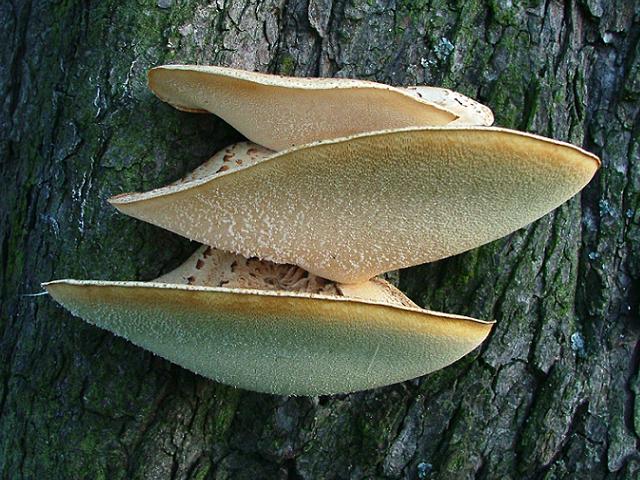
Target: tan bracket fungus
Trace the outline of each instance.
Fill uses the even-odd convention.
[[[493,323],[456,315],[449,315],[420,309],[394,287],[380,279],[353,286],[343,286],[314,276],[295,266],[274,264],[202,247],[177,270],[152,282],[118,282],[59,280],[43,285],[54,299],[78,316],[199,374],[238,387],[275,394],[313,395],[351,392],[390,384],[417,377],[449,365],[478,346],[490,332]]]
[[[297,265],[319,276],[343,283],[359,283],[387,271],[440,259],[466,251],[506,235],[534,221],[569,199],[589,182],[600,164],[596,156],[572,145],[521,132],[490,127],[423,127],[370,133],[319,142],[276,153],[244,143],[227,149],[202,167],[196,178],[144,193],[122,194],[109,200],[121,212],[214,247],[276,262]],[[221,171],[215,167],[226,154],[242,160],[250,149],[254,152],[252,159]]]
[[[233,254],[205,246],[174,271],[151,282],[120,282],[60,280],[43,284],[52,297],[76,315],[195,372],[238,387],[272,393],[312,395],[355,391],[399,382],[444,367],[474,349],[488,336],[493,322],[423,310],[387,282],[373,277],[380,273],[453,255],[489,242],[530,223],[564,202],[585,186],[600,165],[597,157],[569,144],[506,129],[483,127],[494,122],[490,109],[450,90],[427,87],[398,88],[360,80],[287,78],[218,67],[166,66],[151,70],[148,82],[158,97],[185,111],[212,111],[262,146],[245,141],[226,148],[186,177],[166,187],[144,193],[124,194],[109,199],[120,211]]]
[[[422,86],[418,87],[399,88],[374,82],[350,79],[286,77],[215,66],[179,65],[164,65],[149,71],[149,86],[160,99],[181,110],[192,112],[211,112],[222,118],[253,142],[274,150],[280,150],[321,140],[386,129],[431,125],[492,125],[494,115],[487,107],[459,93],[440,88]]]

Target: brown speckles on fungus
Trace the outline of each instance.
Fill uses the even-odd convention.
[[[314,276],[293,265],[277,265],[213,250],[206,258],[203,247],[178,269],[152,282],[112,282],[61,280],[43,285],[50,294],[73,313],[92,323],[124,337],[136,344],[195,372],[225,383],[248,389],[279,394],[313,395],[355,391],[394,383],[421,375],[448,365],[478,346],[490,332],[493,324],[465,317],[421,310],[394,287],[379,279],[342,290],[342,286]],[[193,269],[204,257],[205,268]]]

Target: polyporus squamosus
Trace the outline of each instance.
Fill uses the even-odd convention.
[[[356,285],[340,285],[312,275],[298,267],[251,259],[203,247],[176,270],[151,282],[118,282],[61,280],[43,284],[51,296],[74,314],[192,371],[224,383],[247,389],[277,394],[314,395],[356,391],[390,384],[416,377],[447,366],[478,346],[490,332],[492,323],[461,316],[432,312],[420,308],[387,282],[377,279]]]
[[[231,385],[270,393],[311,395],[355,391],[394,383],[442,368],[475,348],[490,333],[492,322],[422,310],[384,280],[370,278],[379,273],[453,255],[501,237],[533,221],[570,198],[589,181],[599,166],[598,158],[570,144],[505,129],[454,125],[490,125],[494,119],[489,109],[454,92],[426,87],[403,89],[354,80],[292,79],[216,67],[170,66],[152,70],[149,81],[156,94],[182,110],[216,112],[250,139],[277,150],[308,143],[279,153],[246,141],[227,148],[182,180],[151,192],[119,195],[110,200],[119,210],[186,236],[245,257],[203,247],[182,266],[152,282],[116,282],[61,280],[43,284],[50,294],[73,313],[189,369]]]
[[[274,150],[280,150],[321,140],[386,129],[430,125],[492,125],[493,114],[487,107],[456,92],[434,87],[420,87],[398,88],[374,82],[349,79],[284,77],[215,66],[167,65],[152,69],[149,73],[149,86],[159,98],[179,109],[191,112],[210,112],[219,116],[253,142]]]
[[[280,263],[295,264],[314,274],[342,283],[357,283],[387,271],[433,261],[466,251],[506,235],[532,222],[566,201],[587,184],[599,166],[598,158],[569,144],[510,130],[488,127],[420,127],[362,134],[318,142],[275,153],[244,143],[217,154],[196,178],[149,192],[119,195],[109,201],[122,212],[213,247]],[[221,171],[215,168],[225,156],[232,155],[243,163]],[[246,159],[248,150],[254,152],[251,159]]]

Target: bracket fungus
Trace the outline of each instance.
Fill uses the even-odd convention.
[[[148,82],[158,97],[183,110],[216,113],[251,140],[227,147],[184,178],[168,186],[143,193],[121,194],[109,200],[119,211],[206,244],[179,268],[150,282],[128,282],[59,280],[43,284],[51,296],[74,314],[193,371],[231,385],[269,393],[309,395],[349,392],[381,386],[413,378],[446,366],[477,347],[489,334],[494,323],[421,309],[389,283],[374,277],[381,273],[454,255],[504,236],[548,213],[582,189],[598,169],[600,159],[576,146],[534,135],[493,127],[491,110],[453,91],[429,87],[398,88],[360,80],[288,78],[217,67],[175,65],[152,69]]]
[[[325,139],[342,137],[358,133],[395,128],[430,125],[492,125],[494,115],[487,107],[459,93],[440,88],[420,87],[398,88],[370,81],[348,79],[287,77],[214,66],[178,65],[164,65],[149,71],[149,86],[160,99],[183,111],[194,112],[211,112],[222,118],[250,140],[273,150],[280,150]]]
[[[422,375],[450,364],[478,346],[491,331],[492,323],[420,309],[399,291],[383,280],[377,279],[355,286],[343,286],[311,275],[298,267],[251,259],[203,247],[175,271],[152,282],[114,282],[59,280],[44,285],[51,296],[77,316],[124,337],[134,343],[193,371],[221,382],[252,390],[277,394],[314,395],[356,391],[394,383]]]
[[[214,247],[280,263],[295,264],[319,276],[343,283],[359,283],[384,272],[440,259],[466,251],[508,234],[532,222],[566,201],[587,184],[599,166],[597,157],[569,144],[510,130],[488,127],[420,127],[362,134],[318,142],[271,154],[256,147],[253,160],[223,171],[216,170],[221,154],[214,156],[197,178],[148,192],[118,195],[109,200],[121,212]],[[238,145],[238,158],[246,157],[247,145]]]

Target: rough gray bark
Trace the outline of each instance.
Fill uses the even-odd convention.
[[[640,468],[639,279],[640,269],[640,5],[632,0],[503,1],[385,0],[171,0],[144,1],[4,0],[0,5],[0,133],[0,471],[3,478],[550,478],[637,478]],[[400,85],[425,83],[455,88],[493,107],[499,125],[531,131],[585,146],[603,158],[603,168],[585,191],[552,214],[504,239],[452,259],[400,272],[400,287],[422,306],[499,321],[492,335],[480,350],[447,369],[415,381],[351,395],[315,398],[284,398],[241,391],[201,378],[69,315],[48,298],[27,296],[40,291],[39,283],[53,278],[150,279],[182,261],[195,246],[169,233],[115,213],[104,201],[111,194],[160,186],[179,177],[240,135],[212,116],[180,113],[156,100],[146,89],[145,72],[150,66],[171,62],[219,64],[286,74],[355,77]]]

